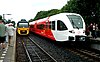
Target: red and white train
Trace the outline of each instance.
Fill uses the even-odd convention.
[[[85,29],[85,23],[81,15],[74,13],[60,13],[49,17],[37,20],[29,23],[30,27],[30,31],[40,35],[56,41],[61,41],[59,42],[68,41],[85,41],[86,40]]]

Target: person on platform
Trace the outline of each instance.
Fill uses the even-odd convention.
[[[96,27],[97,29],[95,22],[93,25],[93,29],[92,33],[94,33],[92,35],[94,39],[97,38]]]
[[[91,23],[89,27],[89,28],[90,33],[89,31],[91,37],[93,34],[92,30],[93,32],[93,23]]]
[[[6,41],[4,42],[8,43],[8,32],[7,29],[5,34],[6,36]],[[8,24],[5,24],[6,28],[8,28]]]
[[[2,17],[0,14],[0,40],[1,48],[4,49],[6,48],[5,43],[5,39],[6,27],[4,24],[4,20],[3,22]]]
[[[8,46],[14,46],[12,45],[11,44],[12,39],[13,41],[14,32],[14,28],[12,23],[9,23],[8,28],[7,26],[8,30],[7,29],[8,33]]]

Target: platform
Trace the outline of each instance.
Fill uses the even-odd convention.
[[[15,62],[15,56],[16,44],[16,32],[15,30],[14,36],[11,43],[12,46],[8,46],[8,43],[6,43],[6,47],[7,46],[5,50],[0,50],[0,62]],[[0,48],[1,48],[1,47],[0,46]]]
[[[86,37],[90,38],[90,40],[96,41],[100,41],[100,37],[94,38],[93,39],[91,35],[90,35]]]

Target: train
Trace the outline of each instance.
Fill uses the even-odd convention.
[[[29,22],[24,19],[20,19],[22,20],[18,22],[17,25],[17,29],[16,32],[17,30],[17,35],[29,35]]]
[[[73,42],[76,41],[86,41],[85,27],[85,23],[84,20],[80,14],[74,13],[61,13],[54,15],[41,19],[33,21],[29,23],[30,27],[30,32],[33,32],[39,35],[43,36],[52,40],[58,41],[58,42],[73,41]]]

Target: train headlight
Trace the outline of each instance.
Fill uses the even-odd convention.
[[[85,41],[85,37],[80,37],[79,40],[81,41]]]

